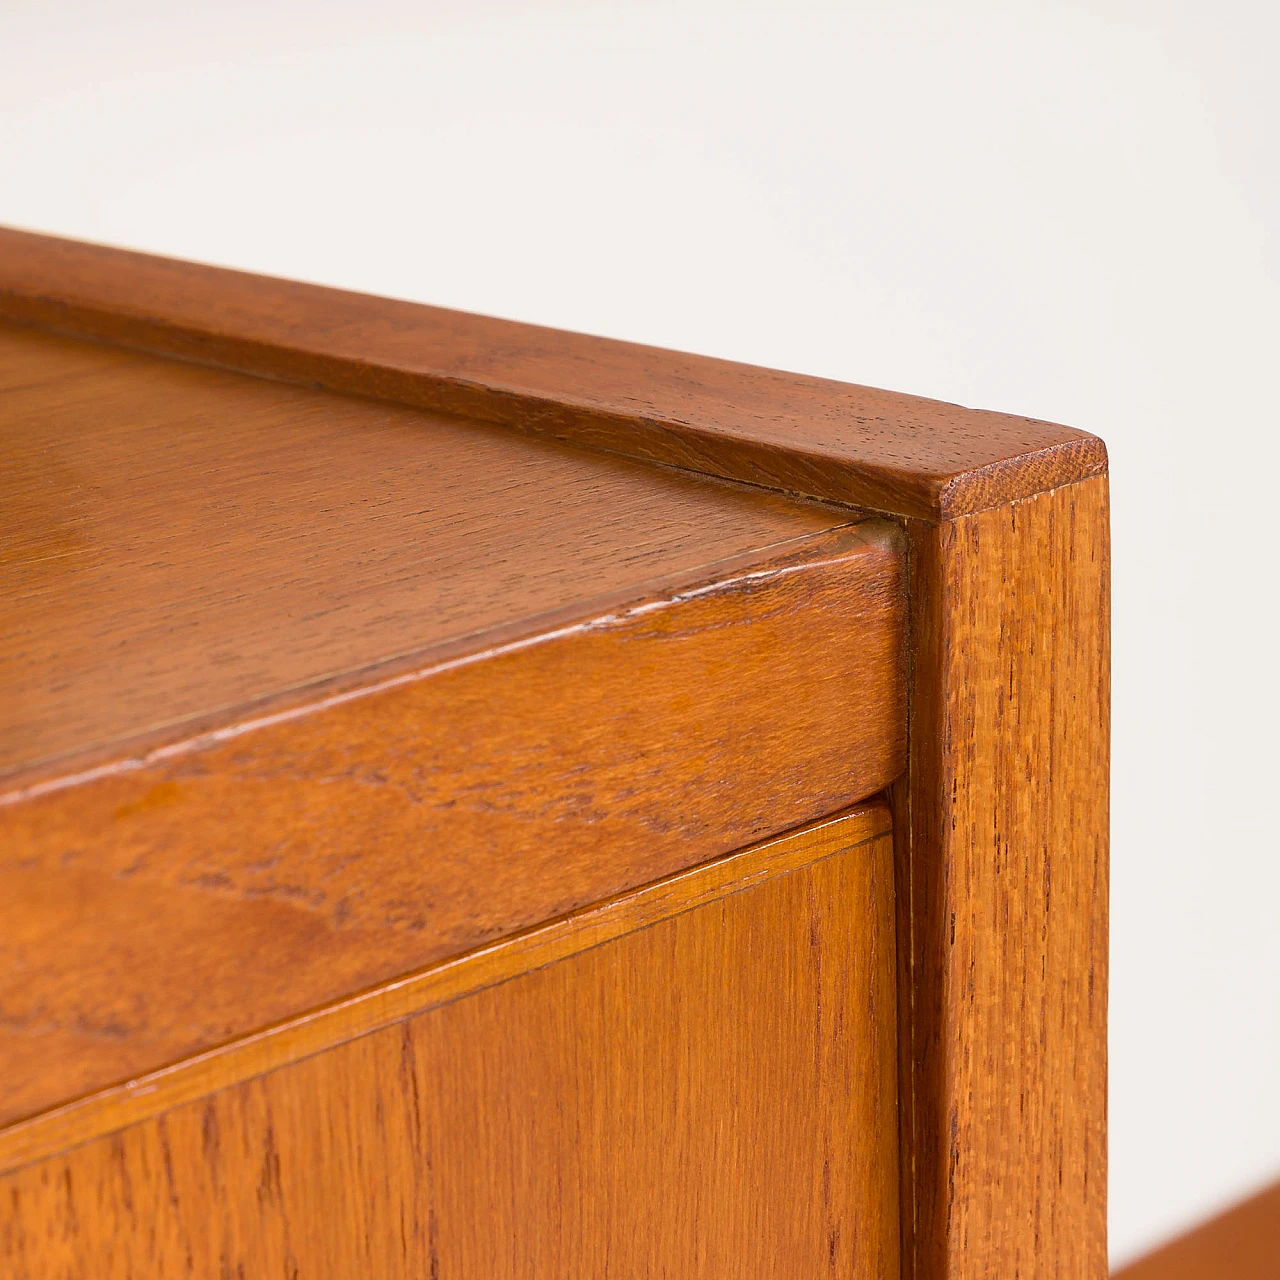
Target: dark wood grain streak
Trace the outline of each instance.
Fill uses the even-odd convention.
[[[917,1280],[1101,1278],[1106,1274],[1106,1059],[1109,712],[1109,574],[1107,478],[1098,478],[939,526],[909,522],[912,634],[908,774],[894,789],[899,898],[905,1276]]]
[[[0,228],[0,316],[291,381],[321,385],[507,426],[691,470],[891,513],[945,519],[994,506],[1106,470],[1103,442],[1068,427],[836,382],[149,256]]]
[[[120,1280],[140,1276],[368,1276],[388,1280],[467,1276],[536,1280],[549,1276],[817,1276],[877,1280],[897,1274],[892,842],[883,835],[802,867],[681,913],[621,938],[222,1091],[0,1178],[0,1255],[12,1280]]]

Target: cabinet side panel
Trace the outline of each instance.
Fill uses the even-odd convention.
[[[25,1280],[183,1275],[369,1275],[378,1277],[821,1274],[879,1280],[898,1271],[893,875],[891,839],[881,836],[849,850],[133,1126],[0,1179],[7,1224],[0,1236],[10,1273]]]
[[[981,1277],[1103,1277],[1106,1273],[1106,1023],[1109,724],[1109,567],[1107,481],[1102,477],[938,526],[911,526],[912,629],[909,773],[894,791],[900,886],[904,1271],[915,1280],[977,1280]]]

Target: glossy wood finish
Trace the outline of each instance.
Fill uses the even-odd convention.
[[[1207,1222],[1194,1228],[1161,1248],[1114,1273],[1114,1280],[1274,1280],[1280,1273],[1280,1182]]]
[[[666,902],[666,919],[465,999],[447,1004],[0,1178],[0,1199],[8,1211],[0,1241],[14,1280],[179,1275],[429,1277],[825,1275],[880,1280],[897,1271],[892,849],[882,834],[831,857],[830,827],[799,870],[720,885],[709,903],[692,874]]]
[[[1109,715],[1109,563],[1106,477],[936,526],[911,523],[912,620],[910,766],[895,792],[900,898],[900,958],[905,1275],[922,1280],[979,1277],[1100,1277],[1106,1274],[1106,1050]]]
[[[229,708],[269,710],[368,682],[371,676],[470,654],[707,579],[729,561],[849,522],[845,515],[617,459],[602,457],[419,411],[244,377],[0,324],[0,500],[6,513],[0,552],[7,606],[0,620],[0,789],[68,772],[226,722]]]
[[[16,585],[2,652],[9,757],[29,766],[0,798],[0,1121],[25,1117],[844,807],[887,786],[905,760],[904,585],[901,532],[886,522],[851,523],[842,515],[402,409],[134,355],[12,335],[13,366],[48,378],[0,393],[23,537],[9,564]]]
[[[824,380],[459,313],[0,229],[0,316],[208,362],[457,414],[713,475],[889,512],[936,519],[984,509],[1106,470],[1106,451],[1096,438],[1063,426]]]

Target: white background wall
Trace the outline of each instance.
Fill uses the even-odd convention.
[[[1280,1172],[1280,851],[1273,808],[1278,767],[1275,513],[1280,282],[1280,24],[1275,3],[1036,0],[1032,3],[661,4],[473,3],[34,3],[0,0],[0,222],[702,352],[1066,421],[1102,434],[1111,446],[1115,510],[1115,716],[1111,1135],[1113,1251],[1119,1261]]]

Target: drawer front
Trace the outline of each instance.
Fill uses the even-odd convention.
[[[83,1144],[12,1170],[0,1182],[10,1217],[4,1242],[11,1275],[36,1278],[201,1275],[380,1277],[821,1274],[874,1278],[896,1274],[898,1241],[892,849],[886,811],[876,804],[639,890],[519,938],[420,976],[402,997],[427,1006],[401,1017],[393,991],[276,1032],[277,1052],[312,1055],[239,1079],[265,1060],[233,1048],[213,1075],[192,1066],[152,1082],[149,1116],[111,1131],[129,1111],[82,1105],[77,1127],[43,1138]],[[358,1032],[361,1018],[386,1024],[313,1053],[317,1042]]]

